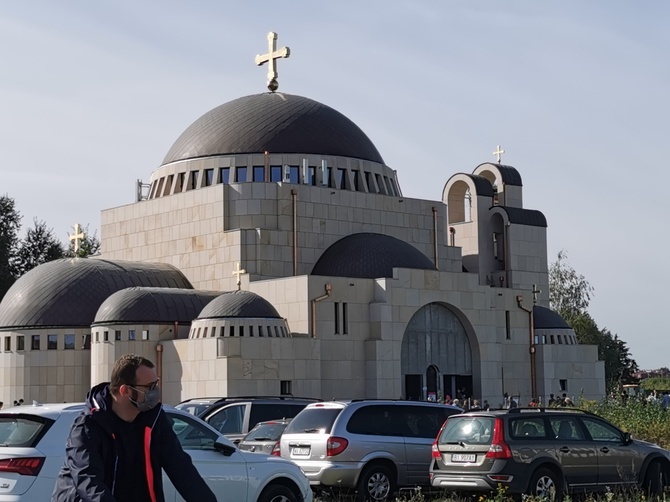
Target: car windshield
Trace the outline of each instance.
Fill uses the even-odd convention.
[[[34,447],[52,424],[53,420],[38,416],[6,414],[7,415],[0,415],[0,446],[7,447]]]
[[[494,423],[494,419],[490,417],[453,416],[448,419],[446,425],[439,438],[439,444],[458,444],[462,443],[469,444],[490,444],[491,442]]]
[[[306,408],[296,416],[285,430],[285,434],[316,433],[330,433],[333,423],[342,410],[342,408],[334,408],[316,407],[314,408]]]
[[[268,422],[259,424],[245,436],[244,441],[274,441],[278,440],[286,428],[287,424],[274,422]]]

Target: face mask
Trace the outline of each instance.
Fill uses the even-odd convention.
[[[160,398],[160,389],[157,387],[151,390],[147,391],[143,391],[130,387],[134,390],[132,391],[141,392],[144,394],[145,398],[143,402],[138,402],[136,399],[130,398],[129,399],[134,406],[141,412],[145,412],[150,410],[157,406],[159,402]]]

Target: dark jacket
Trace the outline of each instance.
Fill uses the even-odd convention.
[[[149,411],[140,413],[132,423],[124,423],[112,410],[112,399],[107,382],[93,387],[87,397],[86,410],[75,419],[66,446],[66,457],[52,495],[52,502],[128,502],[132,501],[163,502],[162,468],[179,492],[186,501],[215,502],[216,498],[194,467],[190,456],[184,452],[173,430],[171,421],[160,405]],[[148,450],[150,459],[146,459]]]

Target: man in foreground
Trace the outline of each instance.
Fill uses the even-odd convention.
[[[121,357],[115,362],[110,382],[97,385],[91,389],[87,397],[87,409],[74,421],[66,447],[66,459],[54,489],[52,502],[90,501],[95,502],[163,502],[162,468],[180,493],[187,502],[215,502],[216,498],[195,468],[189,455],[184,452],[172,428],[172,424],[160,405],[159,381],[153,363],[144,357],[130,354]]]

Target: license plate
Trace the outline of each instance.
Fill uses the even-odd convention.
[[[476,458],[476,454],[452,454],[451,459],[452,462],[475,462]]]
[[[311,454],[310,453],[310,448],[308,447],[294,447],[292,450],[292,454],[295,455],[299,455],[303,456]]]

